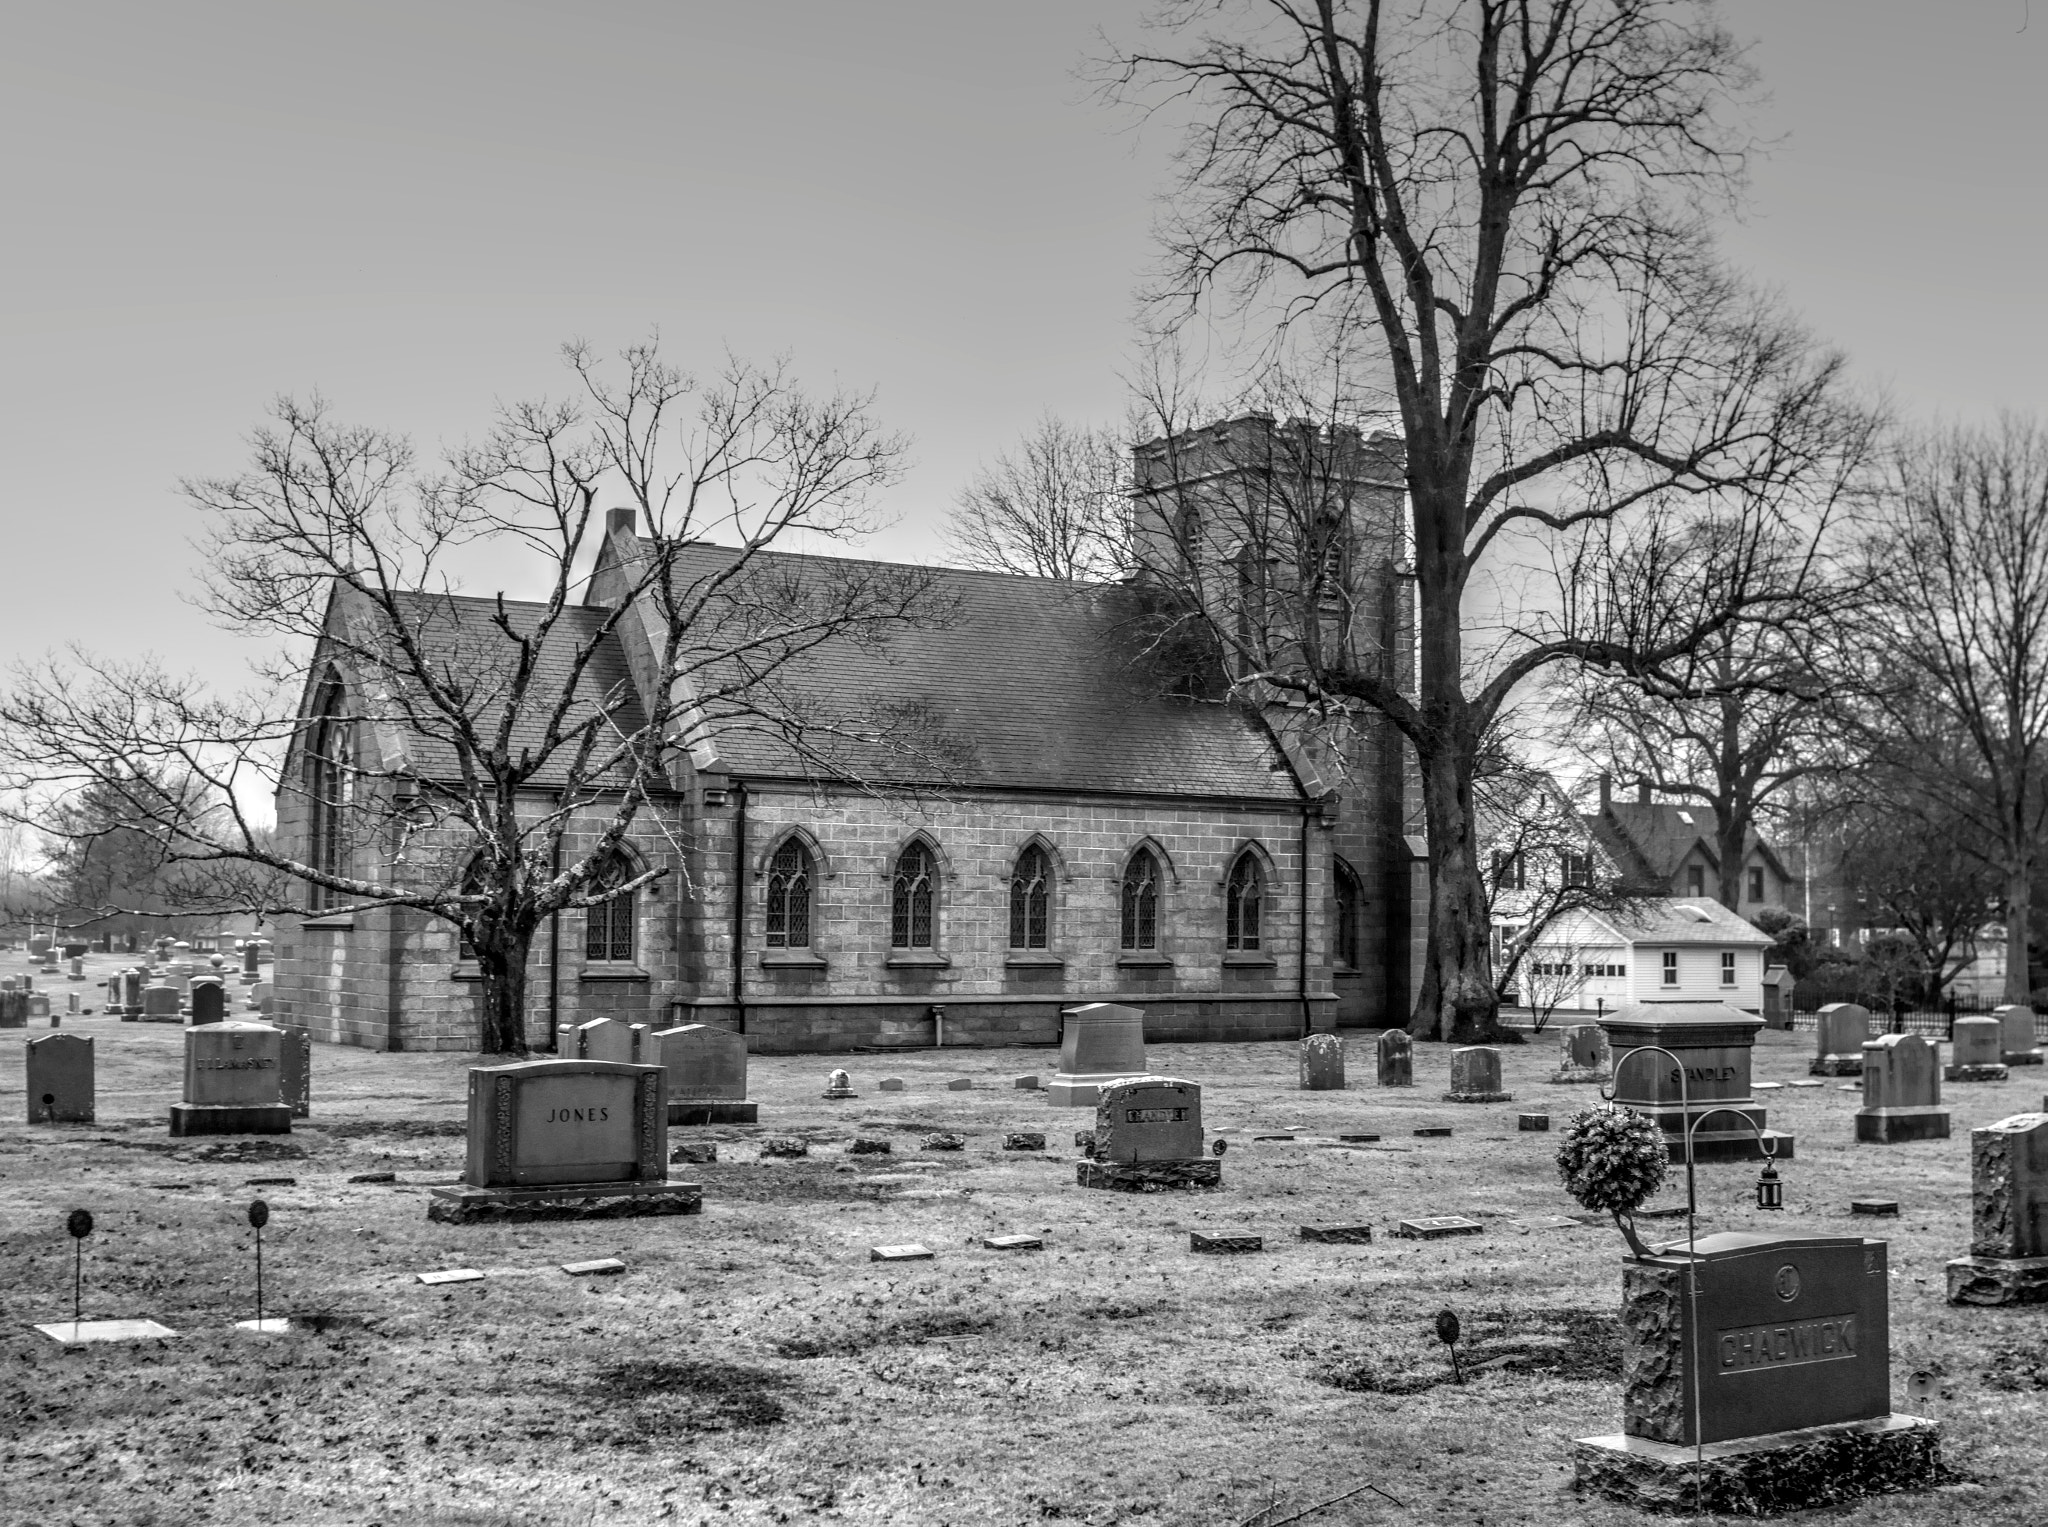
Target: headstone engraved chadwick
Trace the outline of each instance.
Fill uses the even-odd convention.
[[[428,1217],[444,1223],[687,1214],[701,1210],[701,1186],[667,1181],[666,1075],[662,1067],[598,1061],[556,1060],[477,1068],[470,1070],[466,1165],[461,1186],[433,1189]]]

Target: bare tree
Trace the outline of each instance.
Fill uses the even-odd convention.
[[[1674,0],[1355,0],[1169,0],[1158,18],[1167,44],[1113,60],[1111,94],[1149,106],[1172,94],[1191,116],[1158,303],[1169,318],[1232,302],[1253,328],[1270,313],[1280,334],[1311,318],[1354,365],[1378,368],[1403,440],[1418,610],[1416,683],[1383,660],[1355,662],[1289,645],[1286,662],[1238,673],[1323,704],[1374,706],[1399,727],[1417,757],[1431,868],[1430,954],[1413,1028],[1448,1035],[1491,1031],[1496,1013],[1473,803],[1474,774],[1494,718],[1521,686],[1554,662],[1590,663],[1692,684],[1690,657],[1733,618],[1769,609],[1789,591],[1760,575],[1788,570],[1771,555],[1807,476],[1839,446],[1838,361],[1715,264],[1702,226],[1706,210],[1738,188],[1746,146],[1726,115],[1752,78],[1741,52],[1701,8]],[[1567,594],[1467,651],[1467,602],[1484,559],[1520,540],[1553,545]],[[1710,582],[1667,591],[1664,560],[1700,557]],[[1684,534],[1688,505],[1705,505],[1720,526],[1709,549]]]
[[[945,531],[956,561],[967,567],[1073,581],[1110,582],[1131,570],[1126,500],[1129,475],[1129,443],[1115,430],[1071,424],[1048,414],[1014,448],[980,470],[959,495]]]
[[[239,866],[281,874],[297,891],[282,903],[253,895],[255,911],[300,915],[405,906],[451,921],[474,951],[482,983],[482,1049],[523,1052],[527,964],[535,933],[557,909],[600,905],[669,872],[663,865],[625,879],[602,874],[652,798],[675,787],[680,756],[720,727],[768,727],[818,758],[837,736],[872,742],[895,723],[792,690],[783,673],[792,658],[831,638],[866,638],[917,616],[930,580],[916,571],[851,561],[815,562],[796,572],[759,554],[790,533],[846,538],[865,528],[871,495],[896,479],[905,445],[876,423],[868,395],[807,393],[785,369],[733,361],[702,383],[668,364],[650,342],[624,351],[614,369],[579,344],[564,349],[578,387],[572,401],[505,404],[486,437],[429,469],[402,436],[336,422],[322,403],[280,399],[244,473],[186,483],[187,497],[210,518],[208,606],[221,621],[282,639],[264,691],[224,698],[153,663],[76,658],[21,668],[0,704],[7,773],[38,820],[62,825],[64,805],[91,795],[95,821],[149,838],[166,865]],[[464,549],[491,540],[532,554],[533,600],[458,594]],[[599,494],[627,496],[641,529],[600,604],[577,603],[600,531]],[[625,636],[637,683],[604,663]],[[263,798],[275,797],[282,832],[267,834]]]
[[[1995,855],[2007,930],[2006,1001],[2028,1000],[2032,882],[2044,824],[2048,825],[2048,676],[2048,431],[2038,421],[2007,415],[1990,427],[1950,427],[1926,433],[1897,451],[1875,520],[1869,554],[1885,598],[1867,637],[1871,664],[1891,670],[1894,681],[1879,687],[1880,711],[1874,737],[1887,764],[1976,831]]]

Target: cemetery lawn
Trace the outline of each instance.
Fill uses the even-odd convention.
[[[165,1120],[178,1083],[179,1030],[90,1019],[66,1023],[99,1039],[99,1125],[27,1128],[18,1033],[0,1048],[0,1522],[93,1524],[1120,1523],[1262,1524],[1372,1484],[1305,1523],[1622,1523],[1636,1514],[1571,1492],[1568,1440],[1618,1430],[1618,1235],[1610,1226],[1530,1227],[1578,1211],[1555,1182],[1552,1135],[1516,1132],[1516,1113],[1546,1107],[1557,1122],[1595,1089],[1547,1084],[1555,1041],[1505,1051],[1510,1104],[1449,1105],[1445,1046],[1417,1045],[1413,1091],[1374,1087],[1369,1034],[1347,1034],[1350,1091],[1298,1093],[1293,1045],[1152,1046],[1154,1070],[1204,1082],[1207,1134],[1230,1141],[1220,1192],[1126,1196],[1077,1188],[1071,1134],[1093,1120],[1009,1083],[1053,1068],[1049,1049],[753,1058],[762,1127],[671,1131],[720,1143],[720,1163],[671,1171],[705,1184],[702,1216],[478,1229],[429,1223],[425,1190],[459,1174],[465,1056],[387,1055],[316,1045],[313,1113],[288,1139],[170,1140]],[[2048,1451],[2048,1309],[1956,1310],[1943,1303],[1943,1261],[1964,1251],[1969,1221],[1968,1128],[2037,1105],[2048,1080],[2037,1069],[2003,1084],[1945,1087],[1956,1129],[1949,1141],[1886,1147],[1851,1144],[1856,1093],[1826,1087],[1759,1095],[1798,1142],[1782,1216],[1753,1209],[1753,1166],[1700,1170],[1705,1228],[1872,1232],[1891,1239],[1894,1404],[1941,1419],[1955,1484],[1815,1516],[1863,1524],[2040,1522]],[[182,1333],[172,1341],[63,1350],[31,1327],[70,1316],[71,1254],[64,1216],[82,1205],[98,1220],[85,1255],[85,1316],[154,1318]],[[306,1330],[266,1339],[228,1329],[254,1313],[247,1202],[266,1198],[266,1312],[299,1316]],[[1756,1054],[1758,1080],[1803,1079],[1812,1036],[1766,1033]],[[1392,1239],[1395,1219],[1446,1213],[1479,1219],[1485,1233],[1441,1242]],[[1461,1315],[1467,1382],[1457,1385],[1431,1327],[1444,1307]],[[1191,1255],[1189,1232],[1263,1234],[1262,1254]],[[1373,1245],[1304,1244],[1298,1225],[1372,1222]],[[769,1133],[810,1140],[808,1159],[762,1162],[752,1142]],[[870,1263],[869,1247],[911,1241],[937,1253],[931,1262]],[[1900,1220],[1850,1220],[1851,1197],[1897,1197]],[[831,1104],[818,1095],[831,1065],[850,1069],[860,1098]],[[983,1250],[984,1234],[1042,1233],[1043,1252]],[[1006,1130],[1044,1130],[1045,1156],[1001,1152]],[[619,1257],[623,1275],[574,1279],[560,1263]],[[467,1266],[482,1281],[423,1287],[417,1272]],[[843,1154],[855,1133],[892,1142],[890,1156]],[[957,1155],[919,1150],[934,1129],[966,1137]],[[1915,1369],[1938,1376],[1933,1399],[1906,1402]]]

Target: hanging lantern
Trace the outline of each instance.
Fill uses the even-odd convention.
[[[1784,1206],[1783,1185],[1773,1163],[1767,1159],[1757,1183],[1757,1208],[1768,1210],[1782,1210]]]

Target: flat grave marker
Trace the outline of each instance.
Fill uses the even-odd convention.
[[[1399,1220],[1393,1232],[1398,1237],[1410,1239],[1433,1239],[1458,1235],[1483,1233],[1485,1227],[1480,1222],[1460,1216],[1430,1216]]]
[[[981,1244],[987,1249],[1002,1251],[1015,1250],[1039,1250],[1043,1248],[1043,1240],[1039,1236],[1024,1234],[984,1236]]]
[[[463,1268],[416,1273],[417,1280],[423,1285],[437,1286],[483,1280],[485,1274],[479,1270]]]
[[[976,1083],[971,1078],[956,1078],[948,1081],[947,1090],[956,1092],[961,1091],[975,1090]]]
[[[1429,1138],[1448,1138],[1452,1136],[1454,1130],[1449,1126],[1427,1126],[1414,1128],[1413,1133],[1414,1137]]]
[[[560,1271],[571,1276],[605,1276],[623,1274],[626,1270],[626,1264],[618,1258],[601,1258],[560,1264]]]
[[[1323,1225],[1300,1225],[1297,1229],[1298,1238],[1302,1241],[1333,1244],[1370,1244],[1373,1239],[1373,1227],[1368,1223]]]
[[[114,1319],[110,1320],[63,1322],[36,1325],[35,1329],[64,1346],[88,1345],[93,1343],[176,1338],[178,1332],[150,1319]]]
[[[1356,1143],[1369,1143],[1378,1142],[1382,1137],[1376,1133],[1344,1133],[1337,1136],[1339,1142]]]
[[[881,1079],[878,1085],[878,1090],[885,1092],[901,1092],[906,1088],[902,1079],[893,1077]]]
[[[1852,1199],[1850,1203],[1850,1211],[1852,1215],[1883,1217],[1896,1217],[1900,1214],[1899,1201],[1894,1199]]]
[[[892,1262],[918,1260],[935,1260],[935,1254],[921,1244],[907,1243],[894,1245],[877,1246],[870,1249],[870,1260],[877,1262]]]
[[[1550,1118],[1549,1114],[1521,1113],[1517,1115],[1517,1132],[1548,1132],[1550,1127]]]
[[[1190,1232],[1190,1252],[1203,1254],[1230,1255],[1255,1253],[1263,1251],[1263,1236],[1251,1234],[1224,1234],[1212,1235],[1201,1232]]]

